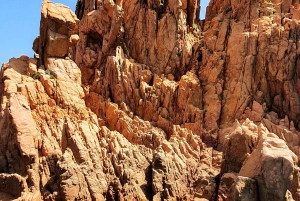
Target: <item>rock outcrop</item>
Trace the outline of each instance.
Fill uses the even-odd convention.
[[[260,201],[265,200],[300,200],[299,164],[300,150],[299,144],[300,114],[298,66],[299,62],[299,1],[232,1],[210,0],[205,21],[198,21],[199,1],[184,0],[176,1],[142,1],[78,0],[75,15],[68,7],[45,0],[42,7],[40,34],[33,42],[34,58],[22,56],[2,65],[0,92],[1,111],[0,116],[0,200],[201,200],[217,200],[221,201],[244,200]]]

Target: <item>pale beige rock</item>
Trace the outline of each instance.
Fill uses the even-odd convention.
[[[28,157],[32,157],[36,155],[37,154],[38,140],[38,132],[36,128],[36,125],[31,114],[30,108],[28,103],[26,99],[23,95],[17,94],[10,98],[10,103],[9,101],[10,106],[9,108],[13,123],[17,132],[16,134],[18,145],[19,150],[21,154]]]
[[[244,162],[247,158],[252,152],[256,146],[258,137],[260,135],[259,130],[261,129],[247,119],[242,125],[238,121],[234,126],[234,130],[229,133],[225,136],[225,140],[223,146],[223,153],[224,151],[222,166],[222,173],[233,172],[238,173],[242,167]]]
[[[248,158],[243,165],[238,175],[251,178],[255,178],[257,181],[259,192],[259,199],[274,199],[283,200],[290,185],[292,181],[292,176],[294,169],[294,164],[297,163],[297,158],[295,154],[291,151],[288,148],[284,141],[275,137],[269,137],[261,138],[256,148]]]
[[[42,6],[42,14],[40,31],[40,35],[37,41],[36,39],[33,46],[34,51],[38,53],[40,60],[40,64],[44,64],[44,60],[48,57],[57,57],[62,58],[68,55],[70,45],[74,45],[79,38],[72,35],[72,31],[75,27],[78,20],[75,14],[68,7],[61,4],[56,4],[47,0],[44,0]]]

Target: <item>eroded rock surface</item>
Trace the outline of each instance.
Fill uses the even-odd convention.
[[[0,116],[0,200],[211,200],[228,201],[237,200],[299,200],[300,182],[298,162],[300,155],[299,141],[300,117],[298,65],[299,51],[299,1],[228,1],[212,0],[208,7],[205,21],[198,21],[199,2],[190,0],[168,1],[142,1],[78,0],[75,15],[68,7],[45,0],[42,5],[40,36],[33,42],[34,58],[22,56],[2,65],[0,92],[1,111]]]

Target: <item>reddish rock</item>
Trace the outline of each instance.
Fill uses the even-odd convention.
[[[68,7],[45,0],[42,6],[40,34],[33,43],[34,59],[22,56],[3,65],[0,74],[0,181],[0,199],[41,200],[238,200],[299,200],[299,182],[298,159],[300,155],[299,140],[300,112],[298,68],[299,62],[298,10],[299,2],[290,0],[282,1],[228,1],[212,0],[207,8],[205,21],[198,21],[199,2],[190,0],[174,1],[104,1],[78,0],[75,15]]]
[[[229,197],[228,195],[228,200],[237,201],[247,200],[252,201],[258,201],[258,191],[257,182],[253,179],[248,178],[246,177],[238,176],[236,179],[235,183],[232,186],[230,190],[231,191]]]

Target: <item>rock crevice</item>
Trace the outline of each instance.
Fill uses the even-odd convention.
[[[298,65],[299,52],[299,1],[260,1],[212,0],[207,8],[206,19],[199,22],[199,0],[160,1],[152,0],[144,1],[78,0],[75,14],[66,6],[45,0],[42,4],[40,34],[33,43],[34,58],[22,56],[2,65],[0,76],[0,200],[206,200],[230,201],[235,200],[299,200],[299,130],[300,122]]]

